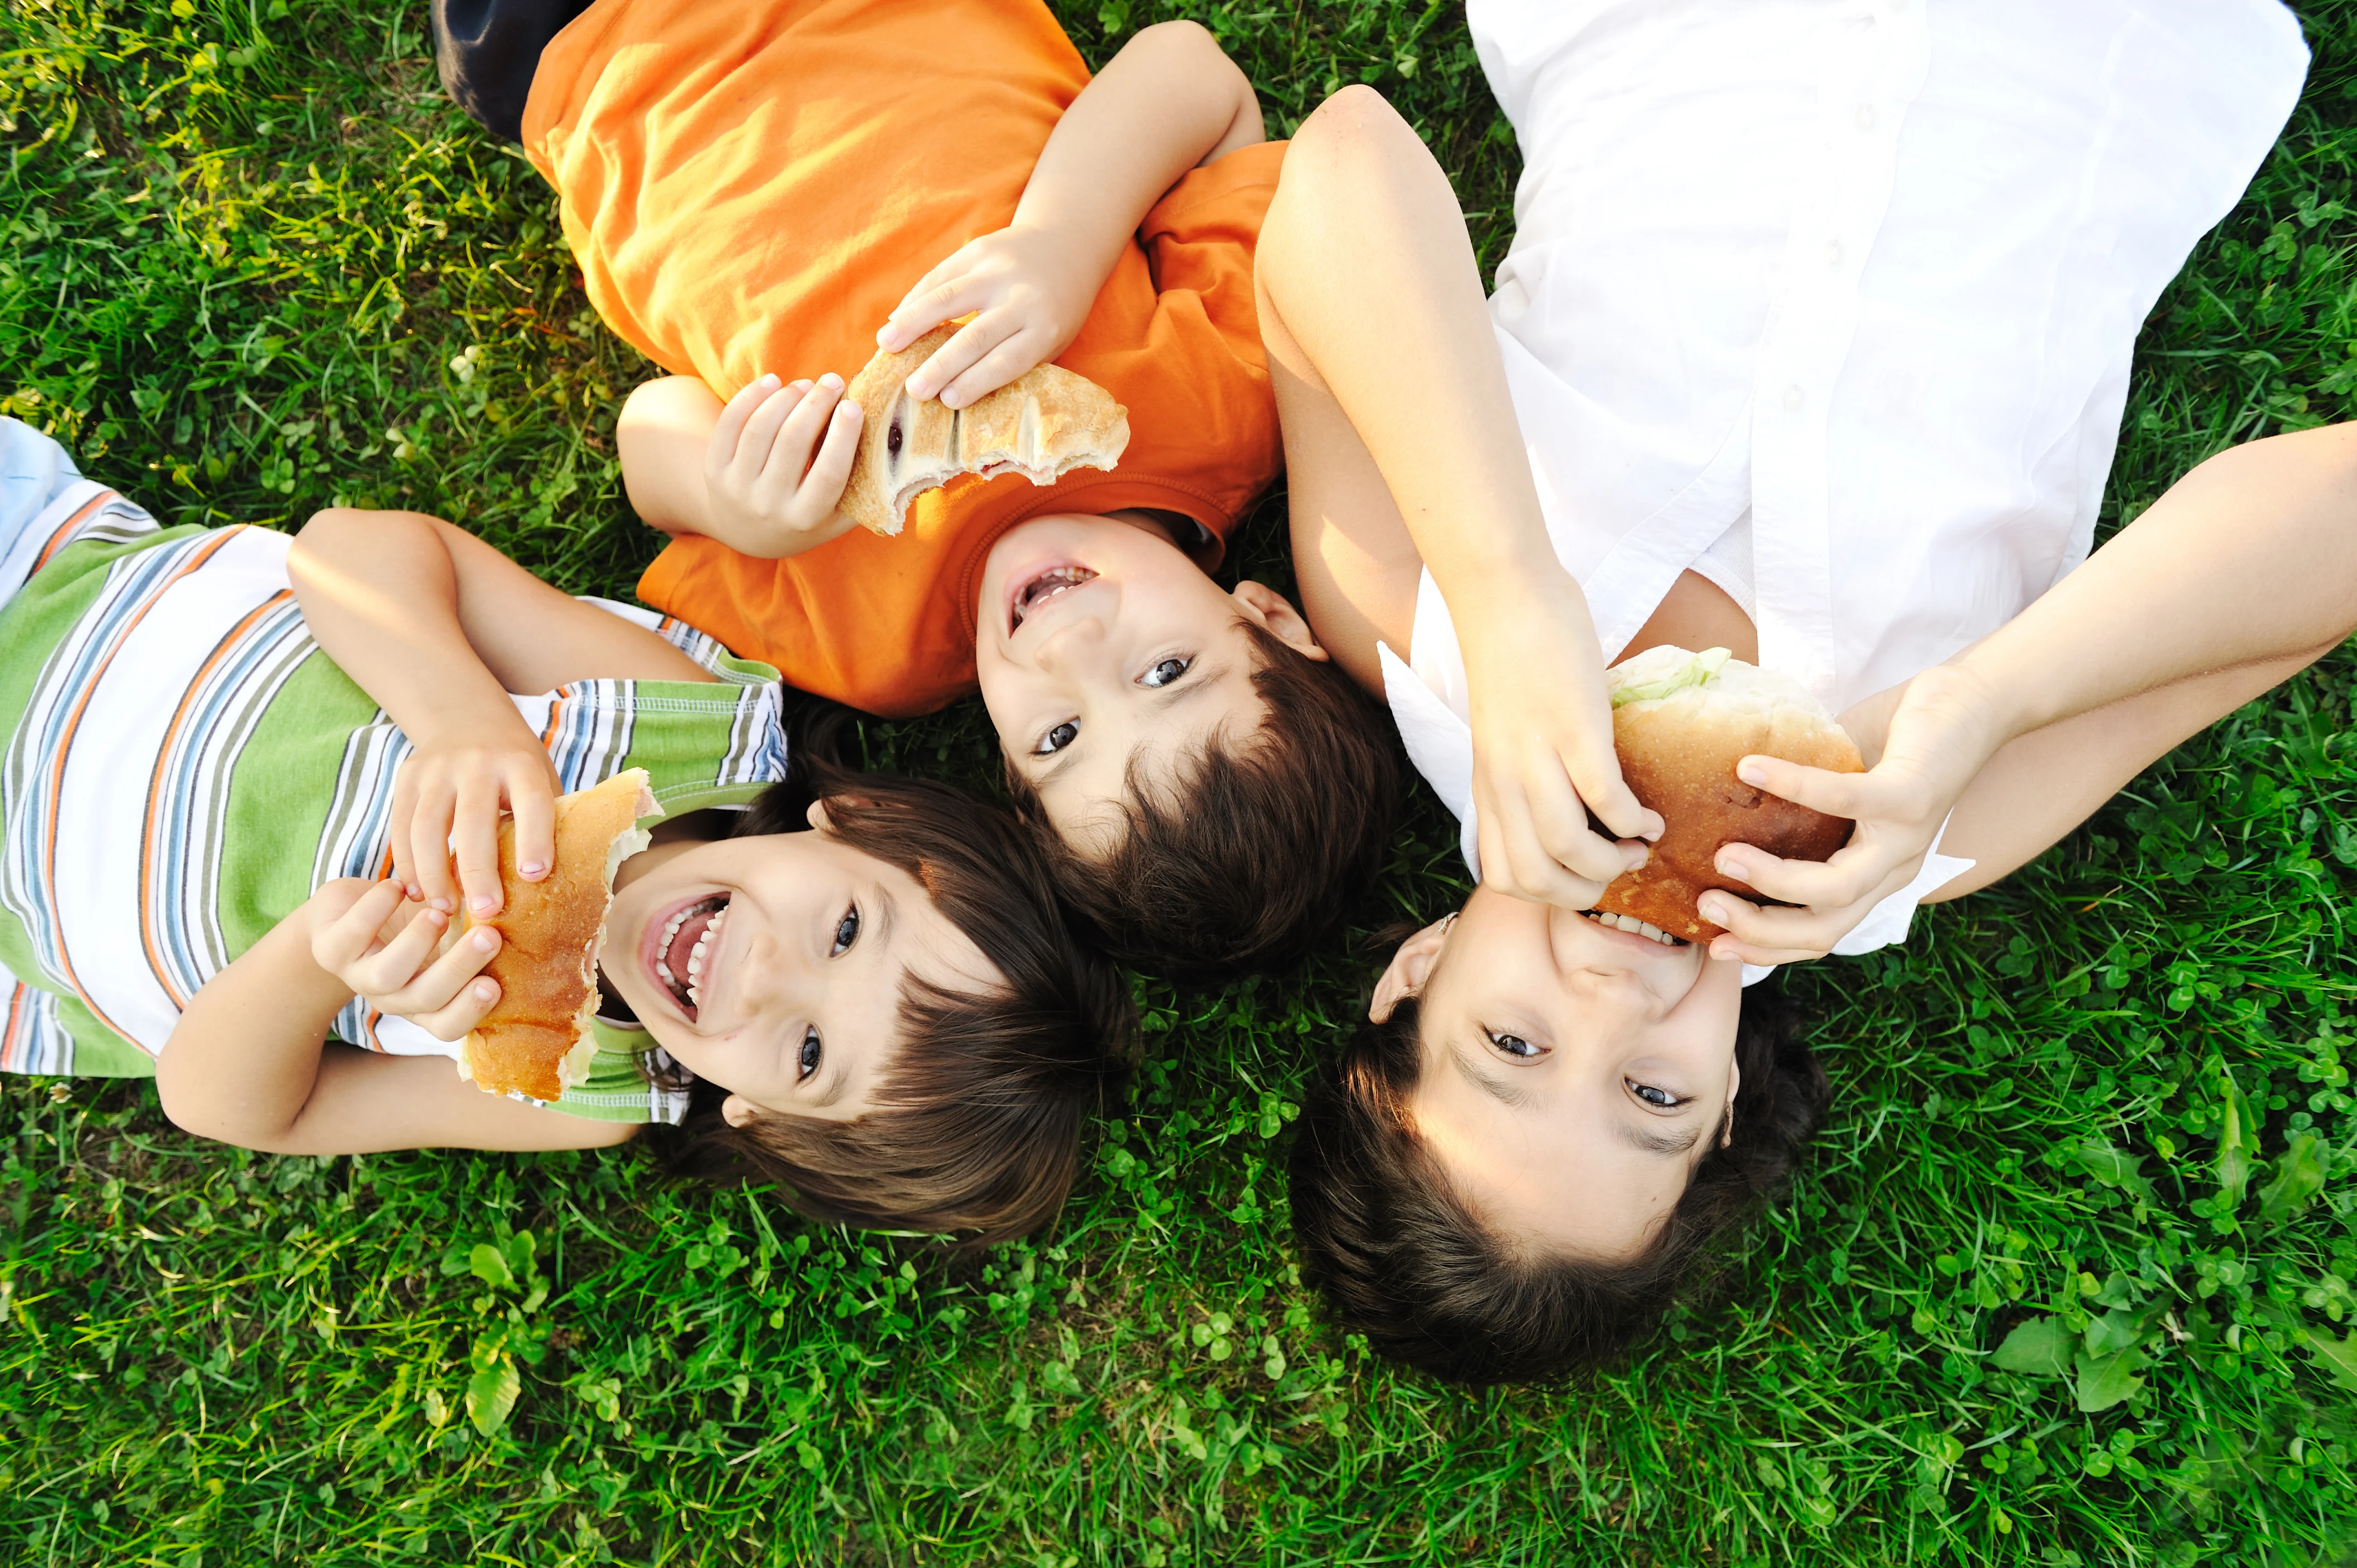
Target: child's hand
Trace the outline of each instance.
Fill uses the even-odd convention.
[[[306,906],[314,961],[382,1014],[406,1017],[439,1039],[460,1040],[479,1024],[499,999],[500,986],[479,972],[500,948],[500,933],[492,928],[477,926],[437,958],[435,952],[451,921],[447,914],[404,898],[399,882],[345,878],[326,883]]]
[[[1824,863],[1781,859],[1751,845],[1729,844],[1718,853],[1718,870],[1795,908],[1760,907],[1719,889],[1700,899],[1701,913],[1727,930],[1712,940],[1712,955],[1765,965],[1823,957],[1884,898],[1914,880],[1955,803],[2005,739],[1984,692],[1953,666],[1940,666],[1911,681],[1890,715],[1881,757],[1866,773],[1833,773],[1760,755],[1743,758],[1737,770],[1745,782],[1810,808],[1856,822],[1850,841]]]
[[[1563,596],[1540,591],[1473,623],[1458,622],[1470,698],[1474,753],[1473,788],[1482,880],[1501,891],[1568,908],[1589,908],[1612,879],[1646,861],[1644,840],[1659,837],[1662,819],[1640,804],[1620,774],[1599,649],[1584,618],[1564,613]],[[1620,842],[1602,837],[1587,826],[1591,811]]]
[[[836,509],[858,450],[863,412],[856,402],[845,398],[843,379],[830,371],[813,382],[802,381],[781,386],[776,374],[766,374],[740,391],[721,409],[704,464],[708,532],[749,554],[773,559],[794,555],[837,538],[852,525]]]
[[[417,748],[399,769],[393,799],[390,832],[393,883],[441,912],[456,911],[462,893],[467,908],[479,920],[496,914],[503,904],[497,842],[503,811],[513,815],[518,874],[526,881],[538,881],[553,867],[555,772],[544,747],[511,706],[476,724],[458,724],[441,733],[412,738]]]
[[[1010,227],[970,242],[917,283],[877,335],[880,347],[897,352],[943,323],[972,312],[975,315],[904,383],[911,399],[937,397],[950,408],[964,407],[1062,352],[1078,334],[1105,279],[1052,230]]]

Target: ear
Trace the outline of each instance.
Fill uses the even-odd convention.
[[[1370,1004],[1369,1020],[1379,1025],[1387,1021],[1402,999],[1419,994],[1445,943],[1447,933],[1455,918],[1454,914],[1418,931],[1400,946],[1379,978]]]
[[[1734,1111],[1741,1079],[1739,1060],[1731,1055],[1724,1124],[1717,1147],[1724,1149],[1731,1144]]]
[[[749,1101],[732,1092],[724,1101],[721,1110],[722,1118],[731,1128],[742,1129],[749,1125],[759,1113],[757,1108]]]
[[[830,825],[825,801],[822,800],[813,800],[806,812],[806,821],[811,828],[823,831],[829,829]]]
[[[1329,656],[1318,641],[1312,629],[1286,597],[1256,581],[1246,580],[1239,583],[1232,596],[1247,616],[1299,653],[1314,660],[1326,661]]]

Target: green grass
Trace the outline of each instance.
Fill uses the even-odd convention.
[[[1792,974],[1837,1088],[1835,1116],[1786,1203],[1751,1230],[1717,1303],[1685,1310],[1626,1369],[1560,1390],[1467,1396],[1389,1372],[1322,1324],[1290,1261],[1281,1171],[1291,1096],[1358,1010],[1371,962],[1340,946],[1287,982],[1180,993],[1147,987],[1150,1064],[1054,1232],[973,1262],[921,1242],[801,1225],[769,1199],[673,1186],[643,1150],[547,1157],[264,1158],[178,1135],[143,1083],[0,1083],[0,1553],[25,1563],[2345,1563],[2357,1549],[2357,1243],[2349,1069],[2357,992],[2342,931],[2357,881],[2357,763],[2346,652],[2164,761],[2083,832],[2007,886],[1932,914],[1909,948]],[[585,308],[540,181],[438,101],[417,6],[13,0],[0,18],[0,408],[60,433],[93,471],[173,520],[295,521],[337,495],[457,517],[571,589],[625,590],[652,546],[619,501],[609,436],[618,398],[645,369]],[[2128,515],[2222,444],[2357,413],[2356,223],[2345,209],[2357,146],[2357,7],[2311,9],[2319,61],[2299,114],[2247,199],[2169,292],[2147,335],[2110,507]],[[1393,93],[1441,149],[1492,261],[1510,230],[1513,157],[1453,11],[1361,0],[1282,11],[1193,5],[1253,70],[1279,132],[1347,80]],[[1461,892],[1443,817],[1426,799],[1362,928],[1448,907]],[[877,758],[972,779],[990,771],[986,732],[973,709],[866,731]],[[1114,3],[1068,16],[1091,55],[1164,7]],[[1282,575],[1278,510],[1264,507],[1239,553],[1253,571]],[[513,1369],[514,1405],[493,1436],[476,1430],[466,1391],[496,1396]]]

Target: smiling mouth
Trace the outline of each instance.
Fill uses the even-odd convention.
[[[1019,584],[1012,596],[1009,636],[1018,628],[1031,610],[1069,590],[1082,585],[1094,579],[1099,575],[1088,568],[1073,565],[1060,565],[1046,570]]]
[[[658,947],[654,972],[686,1017],[694,1022],[701,1010],[701,980],[716,950],[712,945],[726,918],[730,901],[727,894],[714,894],[684,908],[667,921]]]
[[[1631,916],[1604,913],[1589,910],[1578,912],[1586,918],[1594,923],[1616,929],[1641,936],[1669,947],[1684,947],[1690,944]]]

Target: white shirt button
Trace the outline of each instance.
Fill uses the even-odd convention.
[[[1798,384],[1787,387],[1782,396],[1782,403],[1785,410],[1797,412],[1803,408],[1805,401],[1804,392]]]
[[[1825,262],[1829,268],[1838,268],[1842,263],[1845,253],[1841,242],[1837,240],[1827,241],[1824,251]]]
[[[1872,131],[1877,122],[1877,115],[1874,106],[1870,104],[1859,104],[1855,111],[1855,124],[1859,131]]]

